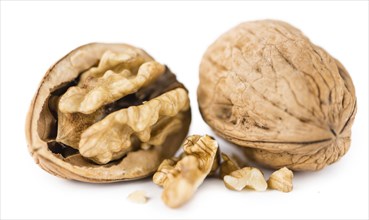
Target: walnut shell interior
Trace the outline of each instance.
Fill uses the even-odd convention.
[[[198,100],[201,113],[205,121],[221,136],[227,140],[243,147],[248,156],[266,166],[274,168],[287,167],[294,170],[318,170],[336,161],[346,153],[350,146],[351,128],[357,108],[354,85],[348,73],[341,63],[330,55],[323,49],[315,45],[299,30],[285,22],[272,20],[264,20],[242,23],[219,37],[206,51],[200,65],[200,83],[198,87]]]
[[[47,71],[34,97],[27,116],[26,133],[28,148],[36,162],[45,170],[55,175],[65,178],[88,182],[111,182],[136,179],[145,177],[153,173],[164,159],[173,156],[185,138],[188,131],[191,119],[191,113],[189,105],[176,114],[162,118],[155,124],[151,126],[152,134],[162,141],[149,144],[138,137],[133,135],[130,140],[131,144],[130,149],[109,161],[99,164],[81,155],[79,151],[79,143],[81,135],[90,127],[115,112],[135,106],[143,106],[147,102],[178,88],[183,88],[186,92],[181,94],[188,100],[187,92],[182,84],[176,80],[175,76],[166,66],[160,75],[145,85],[133,90],[129,93],[103,104],[96,110],[87,113],[75,112],[62,115],[58,106],[61,98],[69,89],[78,85],[84,73],[92,68],[96,68],[104,55],[107,51],[118,54],[130,52],[134,54],[144,62],[154,61],[147,53],[142,50],[126,44],[110,44],[94,43],[82,46],[74,50],[61,59]],[[178,124],[175,128],[168,127],[173,120]],[[137,68],[131,72],[138,72]],[[83,80],[94,80],[88,78]]]

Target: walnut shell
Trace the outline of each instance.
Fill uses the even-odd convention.
[[[230,30],[218,38],[206,51],[200,65],[200,83],[198,87],[198,100],[201,113],[204,119],[215,131],[219,135],[231,142],[243,147],[250,158],[266,166],[277,169],[285,166],[294,170],[318,170],[336,161],[346,153],[350,145],[351,128],[356,112],[356,99],[354,86],[348,73],[341,63],[330,55],[326,51],[310,42],[298,29],[284,22],[271,20],[263,20],[243,23]]]
[[[61,59],[47,71],[34,97],[29,110],[26,123],[26,134],[29,150],[36,162],[46,171],[60,177],[87,182],[112,182],[142,178],[152,174],[158,167],[163,160],[174,155],[187,135],[191,119],[191,113],[187,91],[183,85],[177,81],[175,76],[167,67],[156,62],[145,51],[126,44],[110,44],[94,43],[82,46],[74,50]]]

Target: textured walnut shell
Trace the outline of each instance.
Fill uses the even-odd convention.
[[[208,48],[203,57],[200,67],[200,83],[198,89],[198,97],[199,107],[204,119],[220,136],[244,148],[247,155],[253,159],[269,167],[276,168],[287,167],[294,170],[318,170],[336,161],[346,153],[350,145],[351,128],[356,112],[356,99],[354,86],[348,73],[339,61],[329,55],[326,51],[310,42],[299,30],[288,24],[280,21],[264,20],[243,23],[230,30],[221,36]]]
[[[144,85],[136,91],[112,103],[102,102],[103,107],[90,114],[76,113],[66,114],[58,119],[59,110],[55,110],[58,101],[63,94],[80,80],[82,73],[97,66],[105,52],[119,53],[132,52],[145,61],[150,62],[154,60],[143,50],[124,44],[108,44],[95,43],[82,46],[69,53],[50,68],[45,75],[34,97],[27,116],[26,127],[26,136],[29,150],[35,161],[46,171],[60,177],[87,182],[112,182],[142,178],[152,174],[158,167],[163,159],[173,156],[185,138],[188,131],[191,119],[190,105],[176,115],[169,115],[155,125],[150,124],[153,130],[151,147],[146,143],[140,143],[140,139],[149,139],[151,128],[140,133],[141,137],[135,137],[130,141],[142,144],[141,148],[131,148],[123,153],[102,164],[93,162],[94,158],[84,158],[78,150],[78,145],[81,134],[87,130],[112,112],[114,113],[132,106],[138,111],[140,105],[143,106],[153,100],[156,107],[161,103],[155,99],[161,95],[165,94],[184,95],[183,100],[188,99],[187,92],[182,84],[177,81],[175,75],[165,66],[165,73],[148,85]],[[170,123],[172,118],[176,119],[175,130],[171,130],[174,125]],[[123,112],[123,116],[129,117],[133,110],[127,113]],[[119,129],[119,123],[115,123],[113,129]],[[171,91],[182,88],[178,94]],[[73,127],[73,123],[78,123],[78,127]],[[132,129],[126,125],[124,129]],[[109,141],[111,137],[104,138]],[[131,118],[129,118],[131,124],[133,124]],[[62,127],[68,124],[68,128]],[[108,128],[106,134],[110,134]],[[159,132],[165,132],[164,136]],[[172,100],[168,100],[169,105]],[[148,110],[150,106],[143,110]],[[59,139],[55,140],[57,135]],[[64,141],[69,144],[62,143]],[[167,96],[162,96],[167,99]]]

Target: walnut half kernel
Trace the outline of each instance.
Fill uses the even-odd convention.
[[[178,88],[165,93],[158,97],[148,101],[138,106],[134,106],[116,111],[110,114],[100,121],[92,125],[82,133],[79,147],[81,155],[94,161],[100,164],[106,164],[112,160],[119,159],[128,152],[132,150],[131,136],[134,135],[143,143],[145,143],[144,148],[147,145],[153,146],[161,145],[165,140],[167,135],[173,132],[180,130],[181,126],[182,116],[180,112],[189,108],[187,93],[183,88]],[[155,126],[161,130],[152,132]]]
[[[173,156],[187,135],[191,118],[190,104],[187,91],[183,85],[177,81],[175,75],[165,66],[157,62],[144,51],[126,44],[104,44],[96,43],[82,46],[68,54],[49,69],[41,83],[33,100],[27,117],[26,132],[29,149],[35,160],[43,169],[55,175],[70,179],[88,182],[112,182],[142,178],[154,173],[163,159]]]
[[[176,158],[164,160],[153,177],[153,182],[164,188],[162,195],[162,199],[166,205],[172,208],[175,208],[180,206],[187,202],[193,195],[197,189],[209,173],[211,172],[218,148],[218,143],[211,137],[206,135],[204,136],[194,135],[187,138],[183,145],[184,153],[180,158]]]

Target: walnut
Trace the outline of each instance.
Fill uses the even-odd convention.
[[[180,207],[190,199],[209,173],[212,171],[213,165],[218,149],[218,144],[214,139],[206,135],[204,136],[194,135],[187,138],[183,145],[184,153],[181,157],[177,157],[170,159],[164,160],[153,177],[154,183],[164,187],[162,198],[165,204],[172,208]]]
[[[112,182],[142,178],[154,173],[163,159],[173,156],[185,138],[189,128],[191,117],[188,95],[183,85],[177,81],[175,75],[165,66],[157,62],[142,50],[125,44],[105,44],[95,43],[80,47],[68,54],[49,69],[41,83],[33,100],[28,114],[26,126],[26,133],[29,149],[36,162],[45,170],[55,175],[65,178],[88,182]]]
[[[201,113],[205,121],[223,138],[244,148],[247,155],[252,159],[271,168],[287,167],[293,170],[319,170],[336,161],[346,153],[350,145],[351,128],[357,109],[354,85],[348,73],[341,63],[321,48],[313,44],[298,29],[284,22],[271,20],[242,23],[224,34],[211,45],[205,53],[200,66],[200,83],[198,89],[198,100]]]
[[[249,188],[253,189],[257,191],[265,191],[267,188],[267,182],[265,181],[263,173],[258,169],[253,167],[244,167],[244,168],[234,171],[228,175],[224,176],[224,178],[223,179],[226,187],[232,190],[240,191],[244,189],[245,188]]]
[[[285,167],[282,168],[272,173],[268,181],[267,180],[268,186],[268,188],[273,189],[275,189],[284,192],[288,192],[292,191],[293,187],[292,181],[293,177],[293,172],[287,168]]]

